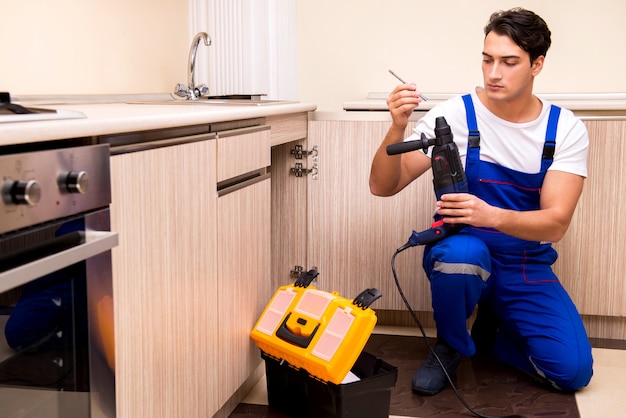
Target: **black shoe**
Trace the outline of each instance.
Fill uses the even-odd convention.
[[[436,394],[444,388],[448,380],[441,366],[431,351],[424,364],[417,370],[412,379],[412,389],[414,393],[428,396]],[[438,341],[434,348],[435,352],[445,367],[447,372],[451,377],[455,372],[460,362],[461,356],[456,350],[446,344],[442,341]]]

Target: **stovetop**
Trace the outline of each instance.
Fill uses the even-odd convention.
[[[47,120],[85,118],[85,115],[80,112],[68,110],[59,110],[43,108],[25,107],[18,103],[12,102],[10,93],[6,92],[0,92],[0,123],[13,122],[21,122]]]
[[[55,110],[51,109],[27,108],[30,110],[35,110],[34,113],[21,114],[7,113],[0,113],[0,123],[23,122],[49,120],[74,119],[87,118],[82,112],[71,110],[59,109]]]

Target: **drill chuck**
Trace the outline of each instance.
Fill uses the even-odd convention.
[[[435,134],[435,145],[441,145],[453,143],[453,137],[450,126],[447,123],[446,119],[442,116],[436,118],[435,125],[436,125],[434,130]]]

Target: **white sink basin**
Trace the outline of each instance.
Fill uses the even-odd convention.
[[[224,106],[263,106],[295,103],[290,101],[276,100],[259,100],[237,99],[209,99],[187,100],[182,100],[170,99],[172,100],[138,101],[131,101],[126,103],[131,104],[144,104],[167,105],[201,105]]]

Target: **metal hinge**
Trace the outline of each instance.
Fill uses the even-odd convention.
[[[295,160],[296,159],[302,159],[306,156],[313,155],[317,155],[318,150],[317,146],[314,146],[313,149],[309,150],[304,150],[302,145],[295,145],[295,148],[290,151],[292,155],[294,155]]]
[[[295,149],[291,150],[291,154],[294,155],[294,159],[301,159],[305,156],[312,156],[312,164],[311,168],[308,168],[303,165],[303,163],[295,163],[295,167],[290,168],[290,172],[297,177],[303,177],[311,173],[313,181],[318,179],[318,163],[319,159],[318,152],[318,146],[313,146],[312,150],[303,150],[301,145],[296,145]]]
[[[304,273],[304,267],[299,265],[297,265],[291,270],[290,271],[290,276],[297,278],[298,277],[303,273]],[[316,270],[317,272],[318,268],[315,266],[314,266],[310,268],[312,269],[310,270]]]
[[[303,177],[304,175],[313,173],[315,176],[317,173],[317,168],[308,168],[304,167],[302,163],[296,163],[295,166],[290,169],[290,172],[296,176],[297,177]]]
[[[297,265],[290,271],[290,275],[293,276],[297,277],[298,276],[304,271],[304,267],[299,265]]]

